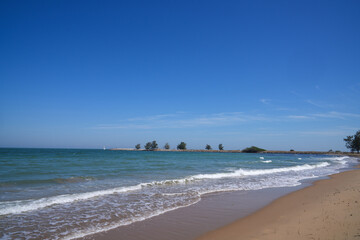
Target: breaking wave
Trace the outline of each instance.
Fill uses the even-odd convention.
[[[239,178],[243,177],[279,173],[293,171],[302,171],[329,166],[330,164],[326,162],[321,162],[321,163],[313,165],[306,164],[297,166],[271,169],[259,169],[255,170],[245,169],[239,169],[231,172],[204,174],[195,175],[180,179],[157,181],[146,183],[142,183],[132,186],[121,187],[90,192],[71,194],[60,195],[56,196],[43,198],[35,200],[32,199],[28,200],[22,200],[2,202],[0,206],[0,215],[17,214],[22,212],[31,211],[57,204],[62,204],[85,200],[106,195],[121,193],[140,190],[143,188],[179,184],[188,184],[195,181],[210,179],[235,178]]]

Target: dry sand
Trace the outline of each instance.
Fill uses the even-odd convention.
[[[231,240],[239,239],[243,240],[250,239],[273,240],[292,239],[337,240],[356,239],[360,240],[360,169],[332,175],[330,179],[321,180],[316,182],[311,186],[289,194],[276,200],[267,206],[251,215],[219,229],[208,233],[197,239],[199,240]]]

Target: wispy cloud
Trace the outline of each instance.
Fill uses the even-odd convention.
[[[355,131],[354,132],[359,130],[359,127],[347,126],[340,126],[337,128],[344,130],[353,132],[351,131]]]
[[[347,133],[344,131],[333,130],[329,130],[327,131],[305,131],[297,132],[297,134],[302,135],[306,135],[323,136],[340,136],[342,137],[346,135]]]
[[[298,109],[293,108],[279,107],[278,107],[273,110],[280,111],[295,111]]]
[[[158,115],[148,116],[132,118],[126,119],[131,122],[140,121],[151,121],[164,119],[172,117],[175,117],[179,114],[162,114]]]
[[[319,108],[328,109],[335,108],[336,106],[336,105],[323,102],[319,101],[315,101],[313,100],[307,99],[305,102],[311,105],[315,106]]]
[[[183,128],[206,127],[233,126],[253,122],[258,122],[262,123],[269,122],[277,122],[306,121],[321,121],[321,119],[336,119],[345,120],[349,119],[360,118],[360,114],[350,113],[344,113],[332,111],[330,112],[310,114],[288,115],[274,115],[254,114],[252,115],[241,112],[230,112],[209,114],[199,115],[180,112],[180,113],[167,114],[130,118],[118,121],[116,124],[100,124],[94,127],[96,129],[148,129]]]
[[[260,99],[259,101],[262,103],[267,105],[270,104],[271,100],[272,99]]]
[[[324,108],[324,105],[318,103],[308,99],[309,100],[306,100],[307,103],[314,106],[321,108]]]
[[[330,111],[332,112],[324,113],[313,114],[311,115],[315,117],[326,118],[334,118],[338,119],[355,118],[360,118],[360,114],[346,113],[338,112],[334,111]]]
[[[340,119],[344,120],[354,118],[360,118],[360,114],[349,113],[345,113],[341,112],[331,111],[332,112],[319,113],[300,115],[290,115],[286,117],[290,119],[295,119],[299,120],[304,119],[302,120],[309,119],[318,120],[323,118],[334,119]]]
[[[203,126],[213,126],[232,125],[250,121],[267,121],[276,120],[273,118],[264,116],[259,114],[257,115],[247,115],[240,112],[230,112],[226,113],[218,113],[206,115],[194,115],[183,113],[167,114],[150,116],[131,118],[121,121],[117,124],[101,124],[95,127],[97,129],[144,129],[167,128],[185,128]]]
[[[310,116],[302,115],[292,115],[288,116],[288,118],[293,119],[311,119],[311,117]]]

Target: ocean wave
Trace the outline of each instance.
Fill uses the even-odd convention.
[[[351,158],[347,156],[334,156],[332,157],[326,157],[322,158],[322,159],[334,161],[340,161]]]
[[[233,172],[229,173],[223,173],[205,174],[201,174],[193,176],[193,178],[198,179],[216,179],[227,178],[236,177],[249,176],[260,175],[277,173],[293,171],[302,171],[307,170],[324,167],[329,166],[330,164],[326,162],[321,162],[321,163],[313,165],[306,164],[290,167],[279,168],[267,169],[249,170],[239,169]]]
[[[267,163],[271,163],[273,161],[271,160],[265,160],[260,162]]]
[[[326,157],[321,159],[325,160],[330,161],[338,163],[345,165],[345,164],[349,162],[346,160],[348,160],[351,158],[347,156],[334,156],[332,157]]]
[[[159,181],[155,181],[147,183],[141,183],[133,186],[121,187],[90,192],[71,194],[61,195],[33,200],[22,200],[2,202],[0,206],[0,215],[17,214],[24,212],[31,211],[57,204],[62,204],[85,200],[96,197],[113,194],[141,190],[142,188],[180,184],[187,184],[196,181],[208,179],[237,178],[241,177],[271,174],[293,171],[301,171],[324,167],[331,165],[326,162],[322,162],[314,165],[307,164],[290,167],[267,169],[256,169],[258,170],[241,169],[241,168],[231,172],[223,173],[199,174],[179,179]]]
[[[0,215],[14,214],[18,214],[24,212],[36,210],[41,208],[48,207],[55,204],[63,204],[72,202],[77,201],[84,200],[100,196],[112,194],[138,190],[142,188],[141,184],[133,186],[115,188],[111,189],[89,192],[82,193],[61,195],[33,200],[34,199],[28,200],[22,200],[2,202],[0,206]]]

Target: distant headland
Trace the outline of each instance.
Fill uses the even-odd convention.
[[[152,152],[150,151],[161,152],[201,152],[222,153],[247,153],[246,151],[240,150],[216,150],[194,149],[188,149],[184,150],[174,149],[160,149],[148,150],[144,149],[128,148],[111,148],[113,149],[108,149],[106,150],[117,151],[147,151]],[[267,150],[263,151],[260,151],[256,153],[271,154],[311,154],[332,155],[343,155],[360,156],[360,154],[348,152],[334,151],[326,151],[328,152],[322,151],[292,151],[272,150]]]
[[[334,151],[331,149],[325,152],[323,151],[295,151],[293,148],[288,151],[268,150],[254,146],[248,147],[242,150],[224,150],[224,146],[220,143],[218,146],[218,150],[215,150],[208,144],[205,145],[205,149],[188,149],[186,143],[182,142],[178,144],[176,149],[170,149],[169,143],[166,143],[163,148],[159,148],[158,144],[155,140],[151,142],[147,142],[144,146],[144,149],[141,149],[141,144],[136,144],[134,148],[113,148],[108,150],[127,151],[150,151],[173,152],[201,152],[224,153],[253,153],[276,154],[315,154],[338,155],[343,155],[360,156],[360,130],[352,136],[348,136],[344,139],[346,148],[350,149],[352,151],[350,152]]]

